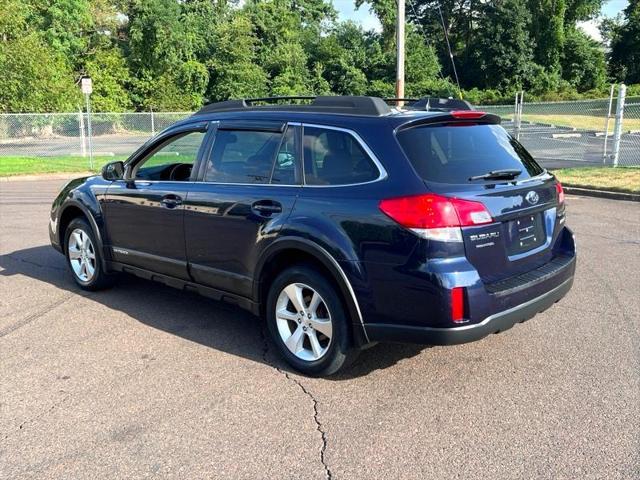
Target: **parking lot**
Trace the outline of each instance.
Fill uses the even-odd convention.
[[[581,130],[551,125],[522,122],[519,140],[541,165],[548,169],[582,167],[592,167],[611,166],[614,140],[611,134],[607,140],[607,152],[608,156],[605,163],[603,158],[605,137],[601,132]],[[640,132],[624,132],[621,136],[618,163],[622,166],[640,166]],[[502,124],[510,133],[514,133],[513,121],[503,121]]]
[[[563,301],[528,322],[476,343],[452,347],[378,345],[362,353],[357,362],[344,374],[328,379],[310,379],[291,372],[275,355],[255,318],[237,308],[131,277],[123,277],[118,286],[106,292],[88,293],[76,289],[62,257],[48,245],[47,220],[51,201],[64,180],[0,182],[0,479],[59,478],[407,479],[640,478],[640,207],[637,203],[567,196],[568,222],[577,236],[579,260],[574,288]]]

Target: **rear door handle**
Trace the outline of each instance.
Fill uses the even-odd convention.
[[[252,205],[252,210],[258,214],[262,216],[268,217],[274,214],[282,213],[282,206],[278,202],[270,201],[260,201],[256,202]]]
[[[161,200],[161,205],[165,208],[172,209],[182,204],[182,199],[180,196],[173,194],[170,194],[163,196]]]

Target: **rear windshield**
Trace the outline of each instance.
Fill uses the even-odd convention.
[[[460,184],[470,182],[469,177],[486,174],[491,171],[507,169],[517,169],[522,171],[517,180],[526,179],[541,174],[543,170],[525,149],[499,125],[475,125],[471,126],[431,125],[411,128],[399,132],[397,136],[400,144],[419,175],[424,179],[431,182]],[[484,183],[476,180],[470,183]]]

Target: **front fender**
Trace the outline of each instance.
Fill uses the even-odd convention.
[[[80,211],[90,224],[96,237],[97,246],[103,253],[103,264],[106,259],[103,246],[106,233],[103,214],[99,197],[105,194],[109,184],[99,177],[85,177],[72,180],[64,186],[52,204],[49,226],[49,233],[52,246],[63,253],[64,237],[63,229]]]

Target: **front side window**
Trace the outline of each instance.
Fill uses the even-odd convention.
[[[205,132],[195,131],[176,135],[155,148],[149,155],[136,165],[134,175],[137,179],[183,181],[190,179],[192,168],[196,160],[205,135]]]
[[[342,185],[363,183],[377,179],[379,175],[378,169],[355,137],[348,132],[318,127],[304,127],[305,183],[311,185]]]

